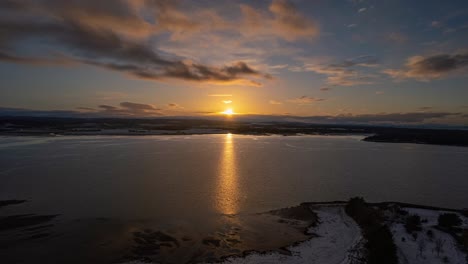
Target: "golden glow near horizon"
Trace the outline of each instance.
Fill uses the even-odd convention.
[[[221,113],[228,116],[233,116],[231,115],[235,114],[232,108],[229,108],[227,109],[223,112]]]
[[[220,212],[224,214],[234,214],[238,212],[238,207],[239,195],[237,175],[237,167],[233,141],[233,135],[230,133],[225,136],[223,147],[223,151],[220,159],[218,176],[219,174],[218,182],[216,200],[217,207]]]

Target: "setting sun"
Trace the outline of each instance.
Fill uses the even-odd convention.
[[[221,113],[229,116],[230,116],[234,114],[234,113],[233,109],[229,108],[230,109],[227,109],[223,112]]]

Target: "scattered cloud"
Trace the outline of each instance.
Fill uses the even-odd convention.
[[[223,100],[222,102],[225,104],[230,104],[234,101],[230,100]]]
[[[185,108],[180,105],[176,103],[168,103],[167,106],[168,107],[171,109],[183,109]]]
[[[429,106],[426,106],[422,107],[417,108],[422,111],[426,111],[431,110],[435,107]]]
[[[20,108],[12,108],[0,107],[0,116],[20,116],[43,117],[119,117],[142,117],[159,116],[163,115],[162,110],[153,106],[154,105],[129,102],[123,102],[118,105],[120,106],[104,105],[100,105],[95,108],[87,107],[77,107],[76,111],[70,110],[36,110]]]
[[[453,28],[445,28],[443,32],[444,34],[448,34],[453,33],[457,31],[457,29]]]
[[[431,23],[431,27],[435,28],[439,28],[442,27],[442,23],[439,21],[432,21]]]
[[[407,63],[403,69],[389,69],[382,71],[397,80],[408,79],[414,79],[422,81],[427,81],[433,79],[438,79],[446,77],[450,74],[465,69],[468,64],[468,53],[445,54],[441,54],[428,56],[414,56],[407,59]]]
[[[108,105],[99,105],[96,114],[99,114],[109,116],[130,116],[128,117],[135,116],[157,116],[162,115],[161,109],[157,108],[150,104],[146,104],[130,102],[120,102],[119,107]]]
[[[332,89],[330,86],[324,86],[326,87],[322,87],[321,86],[320,91],[328,91]]]
[[[346,27],[351,28],[357,27],[357,24],[353,24],[355,23],[346,25]]]
[[[405,113],[389,113],[367,114],[353,115],[355,114],[343,114],[332,116],[321,116],[299,117],[294,117],[295,121],[300,121],[312,123],[334,123],[338,124],[343,123],[370,124],[413,124],[429,122],[443,119],[453,117],[463,117],[461,113],[443,112],[409,112]]]
[[[378,66],[378,59],[374,56],[366,55],[342,61],[339,63],[332,63],[328,64],[318,63],[311,63],[305,62],[303,66],[293,69],[296,71],[305,71],[314,72],[320,74],[327,75],[327,86],[350,86],[372,84],[375,76],[371,74],[363,72],[357,68],[370,68]],[[325,88],[320,90],[330,90]]]
[[[324,101],[326,99],[321,98],[317,98],[308,96],[303,95],[305,96],[297,97],[299,98],[288,99],[287,102],[300,105],[309,105],[316,102]]]
[[[366,11],[368,9],[366,8],[360,8],[358,11],[358,13],[362,13]]]
[[[376,91],[375,93],[376,95],[380,95],[384,94],[384,91]]]
[[[210,94],[207,96],[214,97],[231,97],[234,95],[230,94]]]
[[[270,69],[281,69],[288,68],[289,65],[287,64],[279,64],[281,65],[277,65],[269,66]]]
[[[269,100],[269,104],[276,105],[282,105],[283,103],[279,101],[275,100]]]
[[[385,39],[396,43],[399,44],[403,44],[407,42],[408,40],[408,36],[402,33],[398,32],[389,32],[385,37]]]
[[[99,91],[95,92],[96,96],[96,99],[105,101],[110,100],[117,100],[125,98],[129,96],[127,93],[122,92],[104,91]]]
[[[154,37],[169,33],[173,41],[189,33],[211,32],[218,30],[239,30],[238,21],[227,22],[212,9],[202,9],[191,12],[184,11],[175,1],[140,1],[126,0],[114,1],[111,6],[107,2],[87,0],[79,1],[33,0],[17,1],[0,4],[2,13],[0,39],[0,61],[27,64],[87,64],[127,74],[134,78],[157,81],[171,79],[218,84],[236,84],[260,86],[260,79],[270,79],[271,75],[263,73],[242,61],[236,61],[215,66],[193,60],[175,53],[169,54],[160,51]],[[276,37],[284,37],[289,40],[307,36],[312,33],[309,23],[289,1],[275,0],[269,7],[275,29],[278,31]],[[48,47],[38,46],[43,48],[42,55],[38,57],[29,55],[21,47],[26,39],[36,39],[43,43],[47,43]],[[271,27],[261,21],[264,27]]]
[[[265,12],[244,4],[241,5],[241,10],[243,17],[241,33],[257,37],[271,35],[280,37],[288,41],[294,41],[303,38],[313,38],[319,34],[319,30],[318,26],[315,22],[301,14],[292,1],[286,0],[273,0],[269,6],[268,11],[270,12]]]
[[[96,111],[96,109],[95,108],[85,107],[78,107],[75,109],[79,110],[88,111]]]

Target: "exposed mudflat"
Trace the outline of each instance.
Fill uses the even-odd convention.
[[[59,263],[65,261],[69,263],[116,263],[138,261],[161,263],[183,263],[218,262],[231,256],[243,256],[251,252],[268,252],[273,251],[285,255],[291,254],[286,246],[311,238],[312,234],[307,232],[309,227],[317,224],[317,215],[304,205],[294,207],[254,214],[221,215],[217,217],[216,230],[201,232],[189,223],[161,226],[156,221],[146,220],[128,222],[110,218],[80,219],[69,220],[59,215],[18,214],[10,215],[10,211],[0,209],[0,258],[8,263],[34,263],[38,256],[48,263]],[[2,201],[3,208],[22,205],[20,201]]]

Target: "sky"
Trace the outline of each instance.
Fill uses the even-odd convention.
[[[0,4],[0,115],[29,114],[65,114],[78,116],[158,117],[163,116],[222,116],[233,111],[234,117],[245,115],[314,117],[318,120],[406,123],[468,125],[468,2],[464,0],[439,1],[425,0],[258,0],[254,1],[124,0],[2,0]]]

